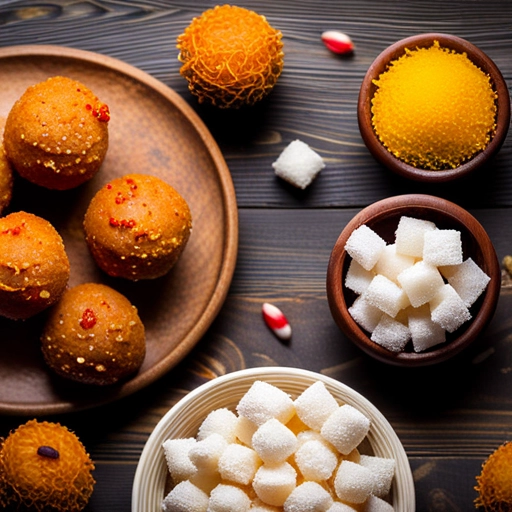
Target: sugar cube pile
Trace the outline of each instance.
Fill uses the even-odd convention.
[[[395,243],[388,244],[373,230],[364,224],[353,231],[344,246],[351,259],[344,282],[346,288],[358,295],[348,310],[355,322],[370,334],[370,340],[393,352],[405,351],[410,342],[415,352],[422,352],[446,341],[446,333],[452,333],[472,318],[470,308],[487,287],[490,277],[469,257],[464,260],[461,233],[453,229],[439,229],[433,222],[402,215],[395,230]]]
[[[348,512],[356,510],[379,511],[394,510],[388,499],[395,473],[395,460],[361,453],[358,449],[370,430],[370,420],[356,408],[348,404],[339,403],[321,381],[314,382],[294,399],[276,386],[257,379],[239,401],[235,412],[225,409],[211,411],[200,425],[197,436],[184,439],[168,439],[162,445],[173,486],[162,502],[162,512]]]
[[[282,152],[277,159],[272,165],[277,176],[283,179],[297,188],[304,189],[311,184],[317,175],[325,166],[325,164],[321,156],[314,151],[309,145],[297,139],[291,142]]]

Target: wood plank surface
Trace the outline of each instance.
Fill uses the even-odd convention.
[[[202,118],[220,146],[234,179],[240,215],[239,255],[234,277],[225,305],[203,339],[180,364],[152,386],[114,404],[75,413],[45,418],[63,423],[79,435],[96,463],[96,487],[87,512],[125,512],[130,510],[132,482],[139,456],[151,431],[168,409],[189,391],[217,376],[243,368],[280,365],[301,367],[327,374],[358,390],[379,408],[395,429],[408,454],[415,481],[418,512],[467,512],[473,510],[475,478],[484,459],[500,444],[512,438],[512,287],[505,278],[494,320],[476,344],[455,359],[440,366],[406,370],[376,362],[358,350],[337,328],[330,314],[325,291],[326,268],[331,249],[345,224],[363,207],[390,195],[420,192],[445,197],[469,209],[488,232],[500,260],[512,251],[512,139],[510,135],[494,161],[465,183],[429,187],[398,178],[375,162],[362,142],[357,125],[356,106],[360,83],[373,59],[390,44],[404,37],[430,31],[451,33],[475,43],[495,61],[508,83],[512,84],[512,2],[505,0],[434,0],[430,1],[368,0],[242,0],[236,4],[257,11],[283,32],[286,68],[271,96],[257,107],[232,113],[198,105],[180,74],[175,39],[195,16],[216,3],[204,0],[75,1],[0,1],[0,46],[27,44],[53,44],[88,50],[115,57],[144,70],[178,92]],[[271,165],[285,146],[297,138],[309,143],[328,164],[308,190],[299,191],[276,178]],[[263,301],[273,302],[285,311],[294,329],[290,343],[279,342],[262,322],[260,309]],[[356,45],[355,55],[343,58],[329,53],[320,40],[320,34],[331,28],[349,33]],[[0,416],[0,437],[28,418]]]

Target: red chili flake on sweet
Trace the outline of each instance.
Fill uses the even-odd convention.
[[[15,236],[20,234],[21,230],[21,226],[17,226],[13,228],[9,228],[3,231],[2,230],[2,234],[10,234]]]
[[[88,104],[85,105],[86,110],[90,111],[91,109],[92,111],[92,105]]]
[[[111,188],[112,190],[112,185],[113,184],[109,183],[106,185],[106,188],[110,190]]]
[[[39,455],[43,457],[54,459],[58,459],[60,455],[58,451],[52,447],[43,445],[38,448],[37,453]]]
[[[132,228],[136,225],[136,221],[133,219],[123,219],[119,220],[112,217],[111,217],[109,221],[109,224],[114,227],[117,227]]]
[[[97,323],[97,319],[95,315],[93,310],[89,308],[86,308],[83,313],[81,319],[79,323],[82,328],[85,329],[91,329]]]
[[[110,120],[110,116],[109,107],[105,104],[98,104],[94,110],[93,113],[94,116],[97,117],[100,122],[107,122]]]
[[[119,225],[119,221],[116,219],[112,217],[109,220],[109,224],[114,227],[118,227]]]

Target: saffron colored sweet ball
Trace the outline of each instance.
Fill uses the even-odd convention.
[[[0,439],[0,506],[2,510],[28,510],[38,512],[80,512],[85,508],[93,492],[95,481],[92,475],[94,465],[83,445],[75,434],[60,424],[43,421],[31,420],[16,429],[5,439]]]
[[[13,106],[7,118],[4,133],[4,146],[7,157],[17,172],[28,181],[50,189],[63,190],[74,188],[92,178],[98,171],[106,155],[108,147],[108,124],[110,113],[107,105],[101,102],[95,94],[82,83],[67,77],[55,76],[29,87]]]

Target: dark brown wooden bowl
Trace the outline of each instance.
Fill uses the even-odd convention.
[[[391,197],[377,202],[360,211],[344,228],[333,248],[328,265],[326,286],[329,305],[333,318],[344,334],[365,352],[380,361],[401,366],[426,366],[444,361],[459,353],[474,341],[491,320],[495,311],[500,291],[501,279],[500,265],[492,243],[483,227],[470,213],[452,202],[434,196],[418,194]],[[461,232],[464,259],[471,257],[486,274],[491,278],[486,289],[470,309],[472,318],[453,333],[447,333],[447,341],[424,352],[418,353],[409,348],[399,353],[392,352],[375,343],[370,339],[370,335],[355,322],[348,311],[357,295],[343,285],[351,258],[345,251],[346,241],[354,230],[365,223],[388,243],[394,243],[395,232],[401,215],[432,221],[441,229],[455,229]]]
[[[510,98],[507,85],[499,69],[489,57],[478,48],[464,39],[451,35],[439,33],[427,33],[414,36],[398,41],[383,51],[374,61],[369,68],[363,80],[360,90],[357,111],[359,127],[363,139],[367,147],[376,160],[395,173],[409,179],[422,182],[446,182],[466,176],[480,167],[494,157],[501,147],[508,133],[510,122]],[[375,133],[372,124],[371,102],[377,88],[373,82],[387,67],[390,62],[402,56],[406,49],[430,47],[437,40],[441,46],[452,49],[459,53],[466,53],[469,59],[485,73],[489,75],[492,84],[497,94],[497,108],[496,133],[485,149],[463,164],[454,169],[442,170],[430,170],[413,167],[395,157],[380,141]]]

